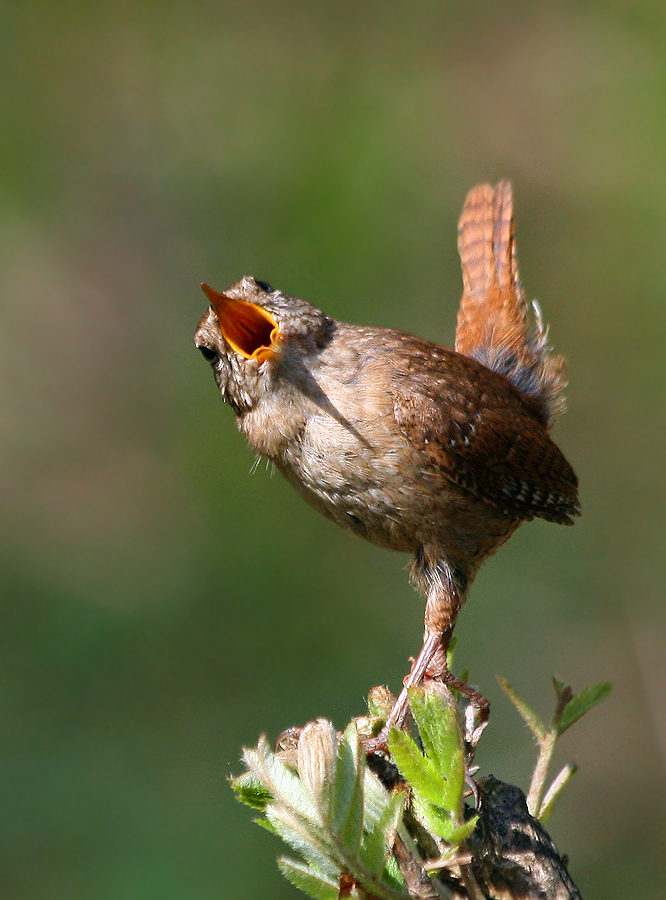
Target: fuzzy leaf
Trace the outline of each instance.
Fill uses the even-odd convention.
[[[558,734],[562,734],[593,707],[607,698],[610,694],[613,686],[608,682],[602,682],[590,685],[584,688],[573,697],[566,706],[563,712],[558,729]]]
[[[333,831],[342,841],[345,846],[354,854],[358,853],[363,831],[363,787],[360,740],[355,724],[351,723],[347,728],[338,749],[335,775],[332,794],[331,818]]]
[[[410,706],[417,725],[426,755],[432,762],[437,772],[444,780],[444,788],[439,797],[430,799],[438,805],[457,815],[461,809],[464,780],[464,762],[461,735],[457,709],[443,685],[432,683],[427,688],[419,687],[410,689],[409,694]]]
[[[545,737],[547,731],[545,725],[540,717],[523,699],[508,682],[505,678],[498,676],[498,681],[505,694],[513,704],[532,732],[537,741],[542,741]]]
[[[386,806],[390,801],[391,795],[375,775],[366,766],[363,772],[363,832],[373,832],[386,813]]]
[[[388,717],[395,704],[396,700],[395,696],[384,686],[379,686],[372,689],[369,694],[367,699],[369,714],[373,717],[377,717],[385,721]]]
[[[453,845],[458,846],[472,834],[478,822],[479,816],[474,816],[463,824],[451,830],[450,835],[447,839]]]
[[[336,900],[339,896],[339,882],[325,877],[319,873],[314,871],[308,866],[296,860],[286,857],[280,857],[278,861],[278,865],[283,875],[297,888],[316,900]]]
[[[416,794],[435,804],[441,803],[441,799],[446,790],[446,783],[444,779],[437,771],[433,762],[423,755],[413,739],[400,729],[394,727],[390,730],[388,741],[389,749],[400,772]]]
[[[373,773],[364,765],[363,776],[363,798],[364,820],[364,829],[368,830],[372,830],[384,815],[386,808],[391,796],[374,773]]]
[[[254,809],[264,811],[269,803],[272,799],[272,795],[252,772],[246,772],[240,776],[230,779],[231,786],[235,793],[237,799],[242,803]]]
[[[404,880],[398,864],[392,853],[387,858],[383,876],[383,881],[391,886],[400,896],[404,896]]]
[[[266,738],[262,736],[256,749],[245,748],[243,755],[244,760],[250,771],[258,778],[273,797],[273,802],[278,805],[283,804],[293,809],[308,820],[319,824],[321,820],[318,812],[297,775],[288,768],[273,752]]]
[[[401,792],[397,792],[391,795],[386,794],[387,800],[382,815],[375,821],[372,829],[365,832],[361,854],[361,858],[363,863],[373,875],[379,876],[385,868],[390,852],[389,840],[397,829],[403,813],[405,794]]]
[[[322,821],[329,821],[336,767],[337,749],[337,738],[335,730],[330,722],[324,719],[320,719],[305,726],[300,735],[297,748],[298,772],[302,784],[312,802],[319,812]]]
[[[322,828],[304,821],[291,810],[281,807],[269,806],[265,817],[270,829],[294,850],[298,852],[312,868],[330,877],[338,876],[340,868],[335,857],[335,850],[327,833]]]
[[[423,797],[415,794],[413,798],[413,809],[417,818],[428,831],[432,834],[439,837],[448,842],[452,842],[451,836],[456,830],[458,825],[447,809],[443,809],[442,807],[423,799]]]
[[[553,781],[546,794],[541,804],[538,817],[540,822],[545,825],[550,818],[557,802],[562,793],[577,770],[577,766],[572,763],[567,763]]]
[[[253,822],[270,833],[279,837],[280,835],[279,830],[275,827],[274,823],[265,817],[254,817]]]

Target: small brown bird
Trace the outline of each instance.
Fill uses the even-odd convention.
[[[211,304],[198,326],[194,341],[211,366],[222,397],[234,410],[239,428],[254,451],[270,459],[308,503],[335,522],[378,545],[414,554],[410,578],[426,597],[424,645],[405,684],[410,686],[427,675],[455,681],[446,668],[446,653],[456,619],[478,568],[524,522],[537,517],[568,525],[579,512],[576,474],[547,433],[556,415],[564,409],[564,359],[551,355],[539,308],[528,305],[519,280],[515,254],[511,184],[505,180],[495,187],[479,185],[468,194],[460,220],[458,241],[464,288],[459,312],[454,352],[413,335],[386,328],[357,326],[336,321],[308,303],[247,276],[221,294],[202,284]],[[391,719],[401,723],[407,711],[404,690]],[[465,693],[480,702],[484,700],[468,687]]]

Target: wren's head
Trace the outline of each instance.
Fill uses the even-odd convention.
[[[262,281],[246,276],[221,294],[203,283],[202,287],[210,302],[210,307],[199,323],[194,338],[195,344],[212,368],[222,397],[238,415],[251,409],[265,392],[269,391],[281,375],[307,364],[308,358],[316,356],[329,341],[334,331],[335,323],[320,311],[305,301],[284,294]]]

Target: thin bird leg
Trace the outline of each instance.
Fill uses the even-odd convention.
[[[386,725],[387,730],[394,726],[402,728],[407,718],[409,710],[408,690],[413,686],[421,684],[426,678],[431,662],[440,649],[442,636],[426,632],[423,645],[409,673],[404,680],[402,690],[387,720]]]
[[[426,632],[423,645],[408,675],[403,682],[404,686],[387,720],[386,728],[393,726],[402,727],[406,720],[409,706],[408,691],[412,686],[421,684],[424,680],[438,680],[455,690],[469,701],[476,715],[477,725],[487,722],[490,704],[486,697],[450,671],[446,659],[445,647],[449,642],[450,635],[429,634]]]
[[[442,635],[430,634],[426,632],[423,645],[409,673],[404,679],[402,690],[388,717],[385,725],[377,736],[363,742],[364,751],[368,754],[378,751],[386,751],[389,731],[394,726],[402,729],[409,714],[409,702],[408,691],[412,686],[421,684],[428,676],[428,671],[433,659],[439,652],[442,640]]]
[[[426,644],[430,635],[439,637],[439,643],[432,654],[430,664],[425,673],[426,677],[438,680],[455,690],[469,701],[465,714],[465,740],[472,754],[488,722],[490,705],[486,697],[451,672],[448,666],[447,653],[454,626],[463,603],[465,594],[466,582],[461,573],[455,571],[441,560],[434,569],[428,570],[427,564],[424,568],[429,581],[429,588],[425,610]]]
[[[464,598],[463,578],[455,578],[450,567],[442,562],[431,568],[422,556],[418,556],[416,563],[415,580],[427,583],[427,597],[425,615],[425,631],[423,645],[406,679],[402,690],[388,718],[385,726],[377,737],[365,743],[366,752],[385,749],[390,728],[394,726],[402,728],[409,714],[408,689],[427,680],[439,680],[456,690],[470,701],[465,723],[466,741],[472,748],[476,745],[487,722],[489,713],[489,702],[484,696],[449,671],[447,659],[447,653],[454,626]]]
[[[421,684],[427,680],[439,680],[456,691],[470,701],[465,713],[465,741],[468,747],[470,759],[488,721],[490,704],[486,697],[451,672],[448,668],[444,646],[448,646],[451,634],[430,634],[426,632],[423,645],[419,653],[403,683],[403,688],[382,730],[376,737],[364,742],[365,753],[387,750],[388,733],[393,726],[403,728],[409,714],[409,688]]]

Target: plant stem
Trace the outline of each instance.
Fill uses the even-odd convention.
[[[538,819],[547,776],[558,735],[556,729],[553,728],[546,733],[543,739],[539,741],[539,756],[533,774],[527,800],[528,809],[531,815]]]

